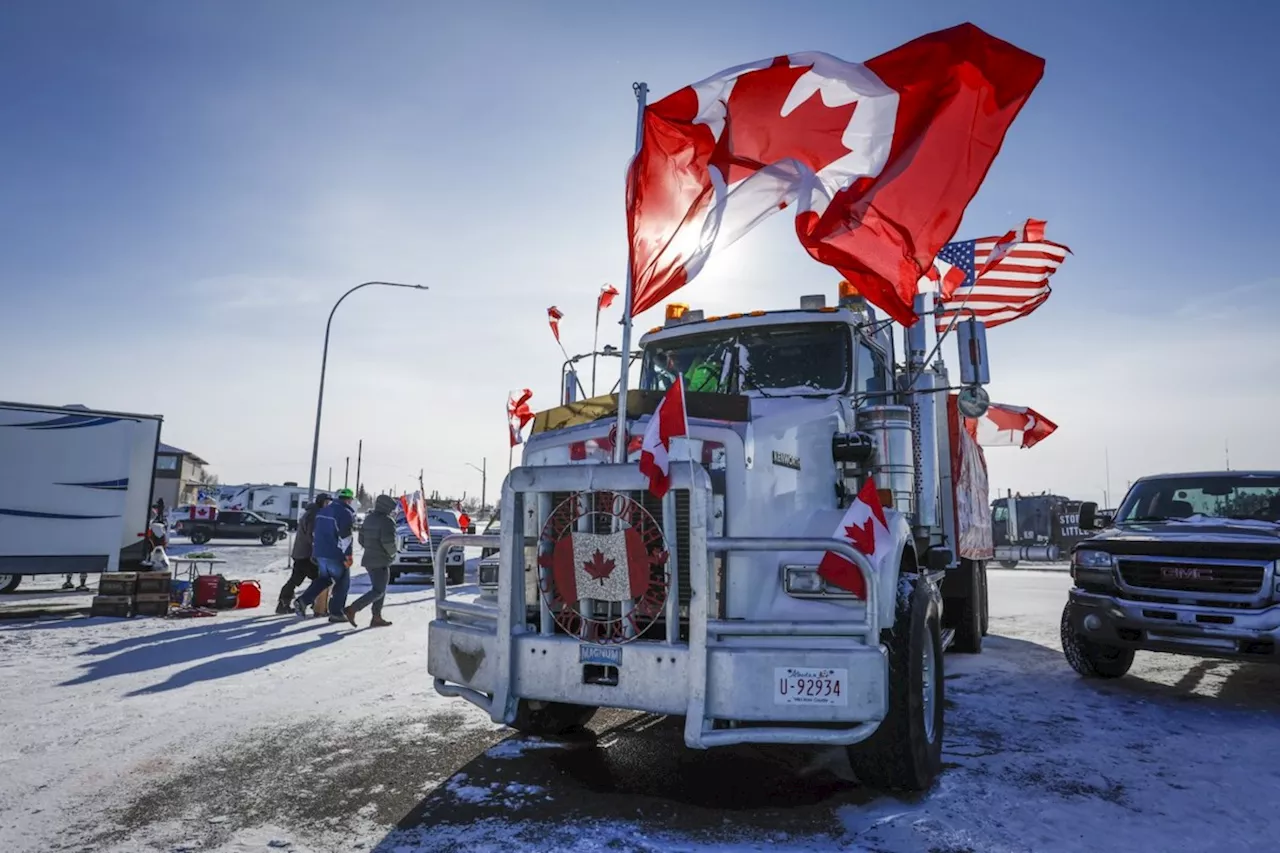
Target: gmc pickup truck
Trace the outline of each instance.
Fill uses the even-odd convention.
[[[282,521],[271,521],[252,512],[240,511],[224,511],[218,513],[215,520],[197,519],[179,519],[175,525],[175,532],[189,537],[193,544],[202,545],[213,539],[257,539],[264,545],[272,545],[286,538],[288,534],[287,524]]]
[[[1138,650],[1273,663],[1280,662],[1280,570],[1280,471],[1225,471],[1151,476],[1135,481],[1113,517],[1099,516],[1094,502],[1080,505],[1080,528],[1099,532],[1073,546],[1071,572],[1074,583],[1062,615],[1061,638],[1066,659],[1081,676],[1115,678],[1127,673]]]

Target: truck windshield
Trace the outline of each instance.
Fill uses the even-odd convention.
[[[1195,515],[1223,518],[1256,520],[1280,523],[1280,476],[1240,474],[1233,473],[1138,480],[1132,488],[1120,508],[1116,520],[1121,523],[1185,518]]]
[[[679,374],[683,376],[688,391],[730,394],[758,392],[777,395],[831,394],[847,390],[850,377],[850,333],[847,325],[840,323],[814,323],[776,326],[760,326],[694,334],[651,344],[645,348],[640,387],[644,390],[666,390]]]

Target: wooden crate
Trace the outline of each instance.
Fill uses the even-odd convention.
[[[169,573],[161,571],[161,572],[138,572],[135,590],[136,596],[151,595],[169,595],[171,579]]]
[[[105,572],[100,575],[98,591],[99,597],[130,597],[134,594],[138,576],[137,572]]]
[[[134,613],[138,616],[166,616],[170,608],[170,599],[167,593],[160,594],[138,594],[134,600]]]
[[[133,598],[128,595],[97,595],[92,599],[90,615],[94,617],[103,616],[125,618],[132,616]]]

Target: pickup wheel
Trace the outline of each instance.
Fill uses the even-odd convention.
[[[259,539],[262,545],[267,546],[276,544],[279,540],[275,529],[271,529],[263,532],[260,536]]]
[[[1018,560],[1001,560],[1000,563],[1001,567],[1007,569],[1012,569],[1016,568],[1018,564]]]
[[[389,574],[388,584],[394,584],[398,583],[401,573],[396,571],[390,571]]]
[[[847,748],[849,760],[858,779],[868,787],[892,790],[924,791],[929,788],[941,770],[944,727],[944,707],[943,655],[938,597],[927,583],[917,578],[908,596],[899,595],[894,626],[882,632],[882,641],[887,646],[889,665],[889,699],[886,717],[869,739]]]
[[[597,711],[598,707],[555,702],[546,702],[535,700],[519,699],[516,716],[510,726],[525,734],[541,736],[555,736],[583,727],[590,721]]]
[[[465,566],[453,566],[446,569],[446,580],[448,585],[457,585],[464,582]]]
[[[203,545],[210,541],[210,537],[207,531],[203,530],[195,530],[190,534],[189,538],[192,544],[197,545]]]
[[[8,594],[13,592],[19,586],[22,576],[17,574],[0,574],[0,594]]]
[[[1126,674],[1131,667],[1134,659],[1134,651],[1123,647],[1104,645],[1087,640],[1075,631],[1071,623],[1072,604],[1068,602],[1063,611],[1061,625],[1061,641],[1066,659],[1073,669],[1082,676],[1089,678],[1119,678]]]

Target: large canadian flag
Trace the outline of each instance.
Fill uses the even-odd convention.
[[[846,538],[855,549],[870,558],[885,554],[891,546],[887,523],[873,477],[868,477],[858,495],[848,508],[835,534],[836,538]],[[826,581],[865,599],[867,594],[865,581],[859,568],[846,558],[832,552],[825,552],[819,565],[818,574]]]
[[[713,252],[724,249],[777,211],[795,204],[797,237],[813,258],[833,268],[894,320],[909,326],[916,320],[912,305],[918,282],[955,230],[1001,147],[1007,131],[1043,74],[1044,61],[967,23],[921,37],[861,64],[815,51],[779,56],[731,68],[673,93],[645,108],[642,146],[629,167],[627,182],[628,231],[631,249],[633,315],[645,311],[695,278]]]
[[[1029,448],[1050,435],[1058,428],[1056,424],[1032,408],[992,403],[981,418],[965,418],[966,429],[978,444],[985,446],[1009,446]]]
[[[421,491],[415,491],[413,496],[404,495],[401,500],[406,522],[419,541],[425,544],[430,542],[430,536],[427,510],[424,497]]]
[[[683,377],[678,375],[676,382],[670,386],[655,410],[647,426],[643,437],[639,462],[640,471],[649,478],[649,490],[655,497],[662,498],[670,488],[670,442],[673,437],[687,436],[689,432],[686,412]]]
[[[639,531],[634,527],[608,534],[574,532],[557,541],[551,559],[551,566],[556,590],[568,605],[583,599],[614,602],[631,601],[643,595],[649,584],[651,559]]]

